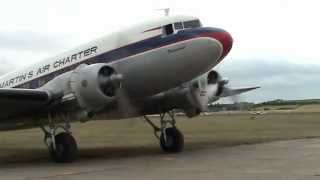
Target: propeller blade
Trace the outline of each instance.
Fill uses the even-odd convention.
[[[132,104],[131,100],[127,94],[127,93],[123,88],[119,88],[117,91],[117,95],[118,99],[117,98],[118,109],[120,113],[121,114],[126,117],[139,114],[138,113],[138,109]]]

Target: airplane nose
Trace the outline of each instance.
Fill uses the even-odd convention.
[[[224,58],[230,51],[232,47],[233,43],[233,39],[231,35],[227,31],[223,30],[222,31],[213,33],[213,37],[221,43],[223,47],[223,51],[221,56],[220,59],[220,60]]]
[[[219,41],[222,46],[223,50],[222,54],[219,60],[221,60],[228,54],[232,47],[233,43],[233,39],[231,35],[226,31],[222,29],[215,28],[211,28],[210,32],[205,35],[215,39],[215,40]]]

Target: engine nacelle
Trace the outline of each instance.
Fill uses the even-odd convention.
[[[222,94],[224,90],[224,86],[228,83],[227,79],[222,78],[218,72],[212,70],[206,74],[195,81],[192,82],[188,89],[189,90],[187,94],[186,95],[186,99],[189,103],[189,108],[184,107],[184,110],[189,117],[190,117],[194,116],[198,114],[202,111],[206,111],[210,102],[219,99],[219,96],[222,95]]]
[[[195,79],[178,87],[169,90],[165,92],[161,93],[146,101],[147,102],[145,110],[146,112],[151,114],[159,111],[159,109],[164,111],[174,109],[182,109],[188,117],[193,117],[198,115],[202,112],[206,111],[209,103],[213,101],[218,100],[220,95],[224,92],[224,85],[228,83],[228,79],[224,79],[215,71],[211,71]]]
[[[88,112],[95,112],[100,110],[107,106],[111,105],[115,102],[118,88],[121,88],[121,84],[122,76],[117,73],[114,68],[109,66],[110,65],[102,64],[98,63],[98,64],[87,65],[83,64],[78,67],[71,73],[70,82],[70,87],[76,98],[80,107],[84,109]]]

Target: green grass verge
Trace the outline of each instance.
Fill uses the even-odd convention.
[[[316,137],[320,136],[320,113],[279,113],[259,115],[255,116],[243,113],[237,114],[218,114],[210,116],[202,116],[191,119],[180,117],[177,118],[178,126],[185,135],[186,151],[194,150],[209,147],[219,147],[266,142],[270,141]],[[153,136],[153,132],[149,125],[141,119],[127,119],[129,120],[106,121],[99,121],[73,124],[73,130],[75,138],[77,139],[80,150],[80,158],[119,158],[131,156],[149,155],[161,153],[157,139]],[[46,162],[50,161],[46,148],[43,143],[43,135],[40,129],[31,129],[29,130],[23,130],[4,132],[0,132],[0,165],[7,164],[11,162]]]

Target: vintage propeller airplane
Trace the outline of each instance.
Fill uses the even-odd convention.
[[[187,16],[167,16],[139,24],[101,38],[67,52],[18,71],[12,72],[0,77],[0,131],[38,127],[43,130],[45,143],[48,147],[53,159],[57,162],[71,162],[75,160],[77,152],[77,144],[71,133],[70,122],[77,121],[120,119],[143,116],[153,128],[162,148],[165,152],[179,152],[183,150],[184,142],[182,133],[177,129],[173,109],[182,109],[188,117],[196,116],[207,109],[208,103],[217,100],[221,97],[231,96],[257,88],[230,89],[225,86],[228,82],[220,76],[218,72],[212,70],[229,52],[233,43],[231,35],[223,29],[202,26],[199,18]],[[149,120],[147,116],[151,114],[160,114],[160,126]]]

